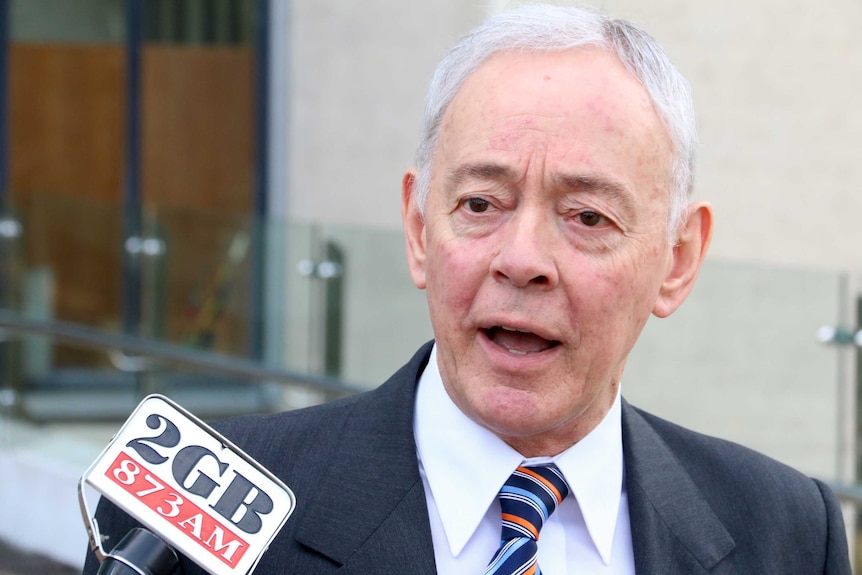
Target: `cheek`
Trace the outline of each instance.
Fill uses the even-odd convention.
[[[659,289],[651,277],[645,277],[643,268],[634,260],[609,259],[598,265],[589,266],[585,265],[571,276],[569,284],[576,286],[570,293],[574,315],[579,318],[582,329],[601,335],[600,340],[606,340],[608,335],[630,331],[633,324],[641,325],[647,320]]]
[[[479,256],[480,251],[473,246],[465,246],[456,241],[451,241],[436,245],[429,253],[428,265],[428,286],[429,298],[442,304],[444,309],[457,310],[458,316],[469,308],[481,283],[487,272],[487,267],[482,264],[483,258]]]

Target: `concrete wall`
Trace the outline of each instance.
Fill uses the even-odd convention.
[[[862,83],[862,51],[858,32],[862,26],[862,5],[852,0],[797,0],[791,3],[774,0],[688,2],[681,0],[645,3],[634,0],[607,0],[601,3],[608,11],[640,23],[663,43],[692,84],[699,120],[702,153],[696,194],[715,203],[718,224],[711,254],[717,258],[831,268],[862,268],[862,227],[857,223],[862,212],[862,193],[858,190],[862,179],[862,111],[857,102]]]
[[[285,215],[298,219],[394,229],[400,227],[400,183],[403,172],[412,162],[420,125],[424,95],[437,62],[457,37],[483,19],[484,10],[471,3],[454,0],[393,2],[386,0],[351,2],[340,0],[297,0],[292,3],[290,22],[291,46],[291,90],[288,94],[291,118],[289,160],[291,170]]]

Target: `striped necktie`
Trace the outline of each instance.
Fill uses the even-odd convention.
[[[502,517],[501,544],[485,571],[485,575],[540,575],[541,572],[537,564],[537,541],[544,522],[569,493],[569,489],[558,468],[553,464],[536,466],[523,466],[516,469],[501,489],[498,496],[501,505]]]

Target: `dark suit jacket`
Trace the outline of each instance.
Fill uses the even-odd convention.
[[[296,494],[297,508],[256,569],[261,574],[432,574],[436,572],[423,484],[419,475],[413,431],[414,392],[418,377],[427,362],[431,345],[424,346],[411,361],[377,390],[322,406],[274,415],[245,417],[221,422],[220,431],[286,482]],[[841,511],[827,487],[783,465],[738,445],[697,434],[642,412],[624,403],[622,413],[626,481],[637,574],[674,575],[711,574],[774,575],[851,574]],[[105,547],[109,550],[134,524],[112,505],[102,505],[97,513],[102,530],[111,536]],[[183,558],[183,572],[188,575],[204,572]],[[84,573],[95,574],[98,564],[90,553]]]

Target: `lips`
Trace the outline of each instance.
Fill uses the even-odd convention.
[[[559,345],[559,341],[546,339],[534,333],[528,331],[505,326],[496,326],[484,330],[485,333],[492,342],[513,354],[522,355],[540,353]]]

